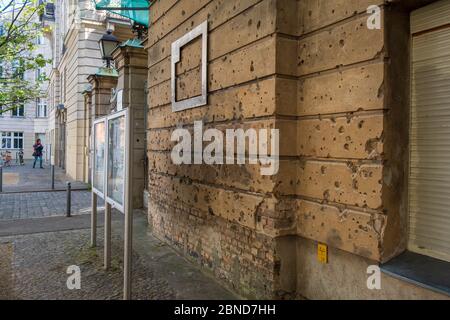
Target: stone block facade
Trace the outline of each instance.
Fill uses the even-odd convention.
[[[330,298],[324,286],[333,283],[332,298],[395,297],[395,282],[386,280],[390,293],[385,295],[368,292],[365,283],[367,265],[383,262],[405,250],[406,228],[406,184],[408,132],[401,125],[408,118],[407,85],[392,80],[404,71],[406,80],[408,58],[397,59],[396,54],[407,51],[408,42],[394,37],[397,31],[409,36],[408,16],[398,3],[386,5],[384,1],[322,0],[166,0],[154,2],[150,11],[151,26],[145,45],[148,55],[148,96],[149,220],[155,234],[173,245],[213,272],[216,277],[245,296],[259,298]],[[276,128],[280,130],[280,168],[275,176],[261,176],[258,165],[173,165],[169,154],[176,143],[170,140],[172,131],[180,127],[192,130],[194,121],[203,121],[204,127],[223,130],[237,128]],[[175,113],[171,108],[170,63],[171,43],[207,19],[208,22],[208,105]],[[181,50],[181,61],[177,66],[177,98],[182,99],[200,94],[200,42],[194,41]],[[368,5],[380,5],[382,29],[368,29]],[[330,264],[320,265],[315,256],[316,243],[326,243],[330,249]],[[343,273],[335,273],[336,279],[322,282],[332,276],[325,273],[347,267],[351,276],[347,281]],[[411,290],[411,296],[428,295],[416,288]],[[352,286],[358,281],[358,295],[352,295]]]

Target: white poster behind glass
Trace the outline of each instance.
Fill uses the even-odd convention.
[[[105,121],[94,123],[94,154],[93,177],[93,188],[97,190],[97,193],[102,197],[104,193],[105,171],[106,144],[106,126]]]
[[[121,115],[108,121],[108,148],[107,193],[107,197],[120,207],[122,207],[124,203],[125,169],[125,156],[126,148],[125,143],[126,139],[125,135],[126,133],[125,129],[126,123],[125,115]]]

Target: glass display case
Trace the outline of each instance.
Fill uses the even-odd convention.
[[[125,193],[126,158],[125,156],[127,148],[126,147],[126,112],[122,111],[108,117],[108,128],[107,132],[108,140],[107,171],[107,179],[106,177],[107,185],[106,196],[108,202],[118,209],[123,212]]]
[[[106,147],[106,118],[97,120],[93,124],[93,146],[94,158],[92,172],[92,187],[94,192],[101,197],[104,198],[105,188]]]

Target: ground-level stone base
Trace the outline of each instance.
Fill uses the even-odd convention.
[[[224,284],[243,296],[251,298],[274,298],[282,293],[277,292],[274,284],[280,272],[280,264],[275,261],[277,244],[274,239],[209,213],[205,213],[174,202],[167,201],[167,196],[159,189],[158,192],[150,192],[149,211],[149,224],[154,235],[171,244],[184,254],[208,269]]]
[[[155,235],[173,246],[186,256],[208,269],[223,283],[242,295],[249,298],[346,299],[448,299],[448,297],[381,273],[381,290],[371,290],[367,288],[367,267],[378,263],[350,253],[330,247],[328,252],[329,262],[324,265],[317,260],[317,242],[294,236],[272,238],[216,216],[180,206],[174,202],[168,203],[163,193],[150,193],[149,210],[149,223]]]
[[[303,238],[297,238],[297,292],[309,299],[448,299],[448,297],[397,279],[391,277],[385,274],[381,273],[381,290],[369,290],[367,287],[367,266],[378,264],[375,262],[341,250],[330,248],[328,253],[329,259],[329,264],[322,264],[317,261],[317,243]]]

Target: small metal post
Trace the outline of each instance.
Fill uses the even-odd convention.
[[[92,192],[92,199],[91,218],[91,247],[96,247],[97,229],[97,197],[98,197],[96,193]]]
[[[111,204],[107,203],[105,203],[104,225],[104,269],[107,270],[110,268],[111,264]]]
[[[69,182],[67,182],[67,200],[66,202],[67,206],[66,213],[66,217],[70,217],[71,215],[71,183]]]
[[[54,190],[55,188],[55,167],[53,163],[51,166],[51,189]]]
[[[3,185],[2,187],[3,181],[3,168],[4,167],[0,166],[0,192],[2,192],[2,189]]]

